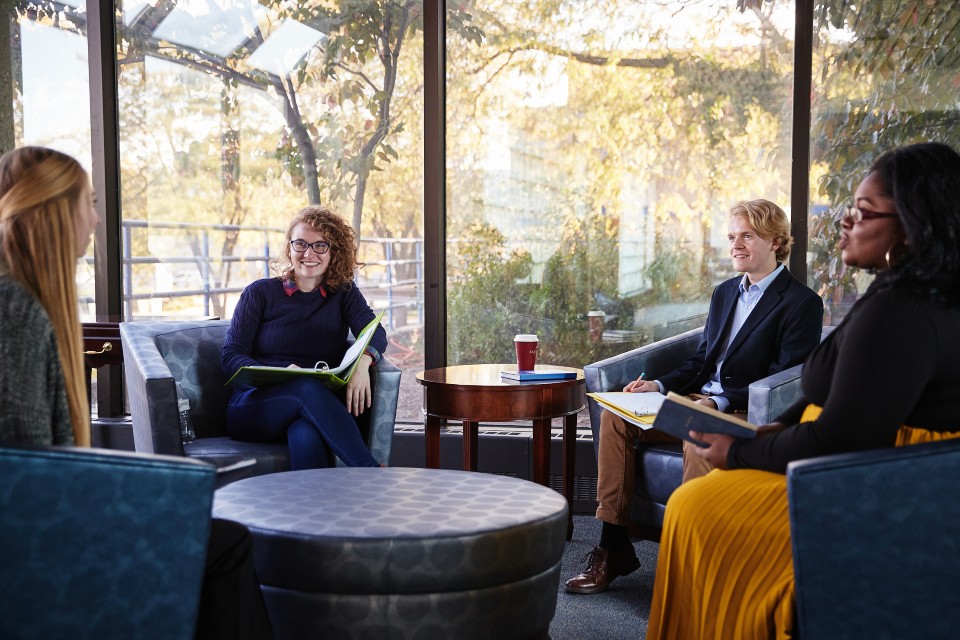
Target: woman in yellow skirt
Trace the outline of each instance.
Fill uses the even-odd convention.
[[[960,436],[960,330],[960,255],[956,249],[960,228],[960,155],[946,144],[926,143],[899,148],[880,157],[860,184],[842,222],[840,248],[845,265],[873,271],[877,277],[841,323],[807,359],[801,377],[803,398],[750,440],[736,440],[728,436],[691,432],[693,436],[709,445],[695,452],[717,467],[709,475],[682,485],[668,501],[647,637],[653,639],[740,639],[795,638],[793,572],[785,474],[788,462],[822,455],[912,444]]]

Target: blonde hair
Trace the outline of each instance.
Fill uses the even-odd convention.
[[[35,296],[48,313],[56,337],[76,446],[90,446],[90,410],[87,396],[76,285],[77,245],[75,219],[85,187],[89,188],[89,176],[76,160],[62,153],[42,147],[22,147],[0,156],[0,260],[7,272]]]
[[[293,267],[290,242],[294,228],[301,223],[306,225],[323,236],[326,242],[330,244],[330,262],[323,278],[323,283],[327,289],[334,291],[352,282],[357,269],[364,264],[357,262],[357,238],[353,228],[338,215],[323,205],[311,205],[300,210],[289,224],[285,236],[286,241],[280,256],[272,261],[272,266],[282,279],[291,278],[293,273]]]
[[[769,200],[761,199],[737,202],[730,210],[730,216],[744,216],[753,230],[760,236],[766,240],[780,243],[775,253],[777,261],[784,262],[790,254],[793,241],[790,231],[790,222],[785,212],[777,205]]]

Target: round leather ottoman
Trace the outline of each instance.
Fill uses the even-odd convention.
[[[545,638],[554,615],[567,525],[567,504],[559,493],[531,482],[503,476],[448,470],[392,468],[334,468],[277,473],[240,480],[216,491],[213,515],[247,524],[254,537],[255,563],[276,638],[393,639],[401,640]]]

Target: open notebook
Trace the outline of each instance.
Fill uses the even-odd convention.
[[[630,393],[626,392],[595,392],[586,394],[596,400],[602,407],[611,411],[629,422],[637,425],[644,429],[648,429],[652,426],[655,415],[665,399],[664,395],[657,392]]]
[[[309,376],[318,378],[335,392],[346,385],[355,370],[360,357],[369,344],[383,315],[382,310],[360,333],[345,354],[340,364],[333,368],[325,366],[317,368],[295,368],[264,366],[247,366],[239,368],[227,382],[226,385],[253,387],[263,387],[286,381],[298,376]]]

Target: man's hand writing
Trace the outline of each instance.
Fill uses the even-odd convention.
[[[632,393],[647,392],[658,392],[660,391],[659,387],[655,381],[651,381],[638,379],[630,383],[624,387],[623,391]]]

